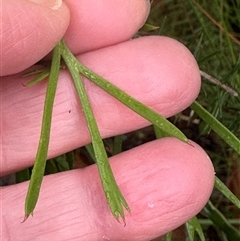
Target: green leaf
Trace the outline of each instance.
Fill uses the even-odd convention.
[[[107,154],[94,117],[84,86],[80,77],[80,73],[86,77],[113,96],[134,111],[152,123],[164,133],[164,135],[173,136],[185,142],[189,142],[184,134],[170,122],[153,110],[132,97],[100,76],[81,64],[71,53],[63,41],[61,41],[54,49],[53,56],[45,102],[41,133],[37,154],[26,200],[25,211],[25,219],[32,213],[36,205],[45,168],[49,141],[53,105],[60,65],[61,55],[64,60],[71,74],[78,94],[82,104],[83,109],[92,141],[92,144],[104,191],[111,210],[115,218],[119,218],[120,215],[124,221],[124,208],[129,211],[130,211],[127,203],[119,189],[116,182],[110,166],[108,162]],[[41,80],[47,74],[48,76],[48,70],[40,72],[40,77],[38,76],[28,84],[31,85]],[[117,150],[119,152],[119,142]]]
[[[115,98],[132,110],[140,115],[162,130],[162,132],[164,132],[166,136],[173,136],[184,142],[188,142],[188,140],[186,136],[175,126],[165,118],[155,111],[134,98],[129,95],[125,92],[114,85],[102,77],[92,71],[86,67],[79,63],[79,67],[82,74],[94,83],[110,94]]]
[[[185,142],[189,142],[187,138],[182,132],[166,119],[150,108],[132,97],[100,76],[81,64],[69,50],[63,40],[61,43],[62,52],[62,56],[70,72],[80,99],[88,126],[91,137],[96,160],[105,194],[111,210],[114,217],[118,219],[120,215],[124,222],[124,212],[123,207],[129,211],[128,205],[120,191],[117,185],[111,169],[107,159],[107,155],[97,125],[96,121],[92,112],[90,104],[81,79],[79,75],[80,73],[120,101],[128,107],[140,115],[148,120],[162,130],[166,135],[175,137]]]
[[[165,236],[165,241],[171,241],[172,239],[172,232],[168,232]]]
[[[26,181],[30,179],[30,172],[29,168],[22,170],[18,172],[15,174],[16,178],[16,183],[20,183]]]
[[[191,109],[195,111],[197,115],[207,123],[212,129],[214,131],[231,147],[240,155],[240,140],[229,130],[220,122],[205,109],[197,102],[195,101],[190,107],[191,107]]]
[[[66,45],[62,41],[62,50],[63,48],[62,56],[66,64],[71,75],[81,102],[83,110],[87,123],[91,138],[96,161],[104,191],[111,211],[114,217],[118,220],[120,215],[125,223],[125,218],[123,206],[127,211],[131,211],[117,184],[111,169],[103,142],[98,128],[97,123],[95,118],[86,92],[83,84],[82,80],[79,75],[79,71],[76,67],[76,60],[75,58],[68,49]]]
[[[96,163],[96,159],[92,144],[91,143],[86,145],[85,146],[85,147],[88,153],[94,162]]]
[[[44,173],[46,162],[48,150],[50,135],[52,115],[53,105],[57,86],[57,82],[59,73],[60,65],[60,46],[61,45],[57,44],[53,51],[53,56],[52,61],[49,78],[47,86],[43,114],[41,131],[39,143],[36,157],[31,177],[25,202],[25,217],[24,222],[28,218],[30,214],[32,214],[37,202]]]
[[[160,26],[155,26],[151,24],[145,23],[140,30],[141,31],[149,32],[150,31],[154,31],[160,28],[158,27]]]
[[[215,176],[215,187],[226,197],[234,204],[240,209],[240,201],[229,189],[219,178]]]
[[[116,155],[120,153],[121,153],[122,149],[122,142],[123,138],[122,140],[122,135],[119,135],[114,137],[113,150],[112,155]]]
[[[223,214],[209,201],[203,210],[203,214],[213,222],[218,228],[222,233],[222,231],[226,234],[227,238],[228,241],[233,241],[240,240],[240,234],[236,228],[230,224]]]
[[[69,151],[71,152],[67,152],[65,155],[65,159],[68,164],[68,166],[70,170],[74,169],[74,159],[75,161],[74,155],[74,151]]]
[[[161,139],[162,138],[167,137],[166,133],[161,129],[155,125],[153,125],[154,132],[157,139]]]
[[[189,237],[189,239],[190,241],[194,241],[195,235],[196,231],[198,235],[199,236],[201,241],[205,241],[205,239],[203,231],[201,226],[196,216],[194,217],[185,224]]]
[[[61,172],[71,170],[73,165],[74,160],[73,151],[66,153],[52,159],[55,161],[55,162],[58,169],[58,172]]]
[[[32,75],[37,74],[36,77],[35,76],[32,80],[25,84],[26,87],[30,87],[45,79],[45,78],[49,76],[50,70],[51,69],[47,68],[45,69],[39,70],[28,73],[23,76],[24,77],[26,77]]]

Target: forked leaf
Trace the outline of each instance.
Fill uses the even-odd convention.
[[[111,169],[103,142],[98,128],[97,123],[95,118],[86,92],[81,78],[78,69],[75,68],[75,58],[68,49],[62,42],[63,51],[62,56],[66,64],[71,75],[77,91],[79,97],[81,101],[82,107],[89,131],[91,138],[96,161],[100,176],[102,184],[105,194],[107,200],[111,211],[113,215],[117,220],[121,217],[125,223],[124,207],[127,211],[131,211],[117,184]]]
[[[47,157],[49,143],[51,126],[52,114],[54,100],[57,86],[57,82],[59,73],[60,65],[60,46],[61,45],[57,44],[53,51],[53,54],[51,66],[49,78],[47,86],[46,94],[45,98],[43,114],[41,131],[39,143],[37,152],[31,177],[25,202],[25,217],[24,222],[28,218],[30,214],[32,214],[37,202],[44,173]]]
[[[130,211],[127,203],[118,187],[111,169],[103,143],[85,90],[79,74],[80,73],[113,96],[124,104],[159,128],[164,132],[164,135],[173,136],[185,142],[189,141],[183,133],[166,119],[153,110],[132,97],[86,67],[79,63],[69,50],[62,40],[54,49],[52,62],[44,107],[41,133],[38,150],[28,191],[25,206],[25,219],[32,213],[36,205],[38,197],[46,163],[48,148],[51,125],[52,112],[58,77],[60,66],[60,60],[62,56],[71,74],[78,94],[81,101],[84,112],[92,140],[92,144],[104,191],[113,216],[118,219],[120,215],[124,222],[124,208],[129,211]],[[37,77],[31,84],[42,79],[43,75],[41,77]]]

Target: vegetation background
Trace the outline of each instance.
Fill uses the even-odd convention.
[[[236,0],[198,0],[194,1],[190,0],[153,0],[151,11],[147,24],[140,31],[139,35],[163,35],[171,37],[178,40],[188,47],[195,57],[199,65],[202,76],[202,85],[201,92],[197,100],[206,109],[240,139],[240,2]],[[216,171],[216,175],[223,181],[236,196],[240,199],[240,156],[234,151],[215,133],[209,128],[208,124],[204,122],[189,108],[170,120],[185,133],[187,137],[195,141],[202,146],[212,159]],[[230,202],[218,191],[215,189],[210,199],[213,204],[236,230],[240,234],[240,210]],[[203,229],[206,240],[233,240],[222,226],[206,217],[204,209],[198,217],[201,225]],[[185,228],[182,227],[173,233],[172,240],[190,240],[187,236]],[[149,132],[144,130],[143,135],[149,135]],[[194,240],[200,240],[197,236]],[[162,238],[156,240],[166,240]]]

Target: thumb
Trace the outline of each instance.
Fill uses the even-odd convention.
[[[9,1],[0,0],[0,4],[2,9],[1,13],[2,17],[1,21],[0,38],[1,51],[0,68],[0,76],[13,74],[21,71],[32,65],[49,53],[56,44],[62,37],[67,29],[69,23],[70,17],[69,11],[66,5],[62,4],[62,0],[7,0]]]

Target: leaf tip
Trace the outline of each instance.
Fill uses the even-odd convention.
[[[194,146],[189,139],[188,141],[187,139],[187,144],[188,144],[193,147],[194,147]]]
[[[30,215],[33,216],[33,213],[26,213],[22,222],[23,223],[27,220]]]

